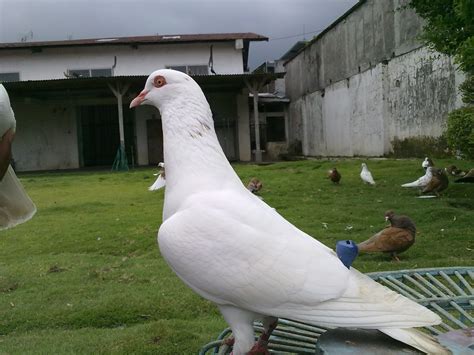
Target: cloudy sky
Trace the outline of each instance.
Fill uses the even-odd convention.
[[[214,33],[219,32],[254,32],[269,37],[271,41],[251,44],[250,64],[252,68],[267,60],[277,59],[298,40],[309,39],[323,29],[357,2],[357,0],[199,0],[0,0],[0,42],[17,42],[24,38],[29,41],[54,40],[164,34]]]

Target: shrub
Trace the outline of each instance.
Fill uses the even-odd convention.
[[[446,137],[449,147],[455,152],[460,152],[463,157],[470,159],[474,159],[474,107],[465,107],[452,111],[448,116]]]

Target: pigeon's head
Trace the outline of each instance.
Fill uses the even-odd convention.
[[[362,169],[367,169],[367,167],[366,163],[362,163],[361,165]]]
[[[189,97],[193,95],[203,95],[201,90],[197,83],[188,75],[179,71],[168,69],[161,69],[153,72],[148,78],[144,88],[137,97],[133,99],[130,105],[130,108],[136,107],[142,105],[151,105],[160,109],[165,105],[173,102],[180,97]]]
[[[384,216],[386,221],[392,220],[391,219],[394,217],[395,213],[391,210],[389,210],[385,212]]]

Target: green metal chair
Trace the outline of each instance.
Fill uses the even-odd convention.
[[[418,269],[371,273],[367,274],[376,281],[401,294],[425,306],[438,314],[444,321],[439,325],[425,328],[435,336],[451,331],[470,328],[474,326],[474,267],[448,267],[441,268]],[[277,327],[270,338],[269,349],[271,353],[280,354],[314,354],[316,350],[316,343],[320,335],[328,329],[286,319],[279,319]],[[220,333],[216,339],[202,347],[199,353],[200,355],[227,354],[231,352],[231,347],[225,344],[225,339],[231,335],[231,331],[228,327]],[[262,332],[262,325],[256,321],[254,325],[257,336]]]

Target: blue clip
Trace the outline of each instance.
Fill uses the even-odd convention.
[[[358,248],[355,242],[351,240],[345,240],[343,241],[338,241],[336,245],[336,253],[339,258],[344,265],[349,269],[358,254]]]

